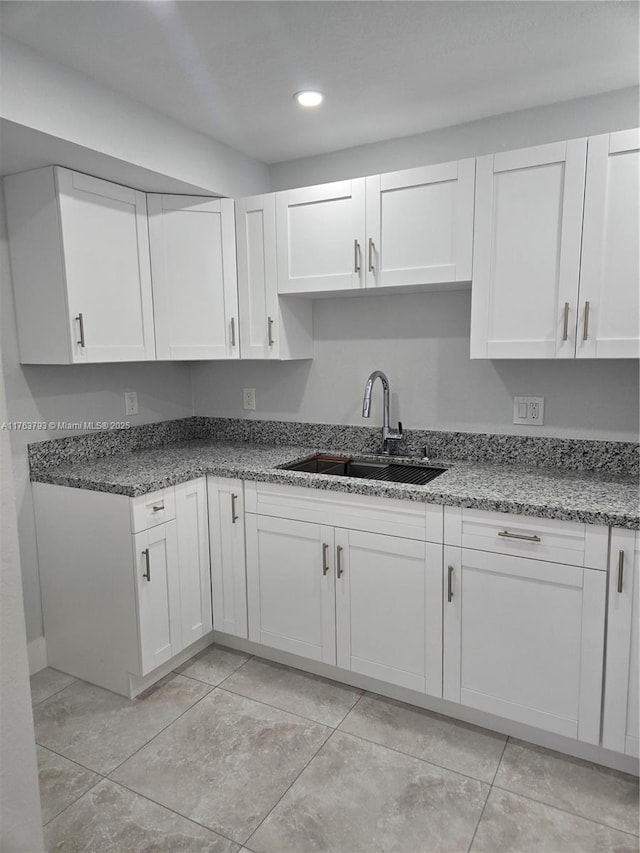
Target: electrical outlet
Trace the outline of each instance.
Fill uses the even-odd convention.
[[[124,395],[125,399],[125,415],[127,416],[134,415],[138,414],[138,403],[137,392],[133,391],[125,391]]]
[[[513,424],[525,424],[542,425],[544,421],[544,397],[513,397]]]
[[[243,410],[255,410],[256,406],[255,393],[255,388],[244,388],[243,391]]]

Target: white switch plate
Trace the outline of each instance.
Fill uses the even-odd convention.
[[[255,388],[244,388],[243,391],[243,410],[255,410],[256,406],[255,395]]]
[[[523,424],[542,425],[544,421],[544,397],[513,397],[513,424]]]
[[[138,414],[138,403],[137,392],[133,391],[125,391],[124,395],[125,399],[125,416],[134,415]]]

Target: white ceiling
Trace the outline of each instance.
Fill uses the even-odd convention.
[[[47,2],[0,2],[0,29],[9,36],[99,82],[268,164],[416,133],[510,111],[636,85],[638,81],[638,3],[626,1],[510,2],[405,0],[351,0],[270,2],[191,0],[82,0]],[[294,92],[307,87],[321,88],[327,101],[318,111],[303,111],[291,100]]]

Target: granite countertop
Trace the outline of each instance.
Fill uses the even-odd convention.
[[[431,460],[430,465],[448,469],[428,484],[417,486],[283,470],[279,467],[306,458],[325,448],[204,440],[197,440],[41,468],[32,473],[32,480],[135,497],[207,474],[401,499],[621,527],[640,529],[639,493],[637,480],[622,475],[455,461]],[[405,461],[405,457],[394,457],[394,461]]]

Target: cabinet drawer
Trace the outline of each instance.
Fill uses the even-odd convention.
[[[527,557],[551,562],[607,570],[608,527],[568,521],[533,517],[465,508],[445,507],[444,543],[471,549],[515,556]]]
[[[135,533],[158,525],[175,518],[175,498],[173,486],[131,499],[131,520],[132,532]]]

